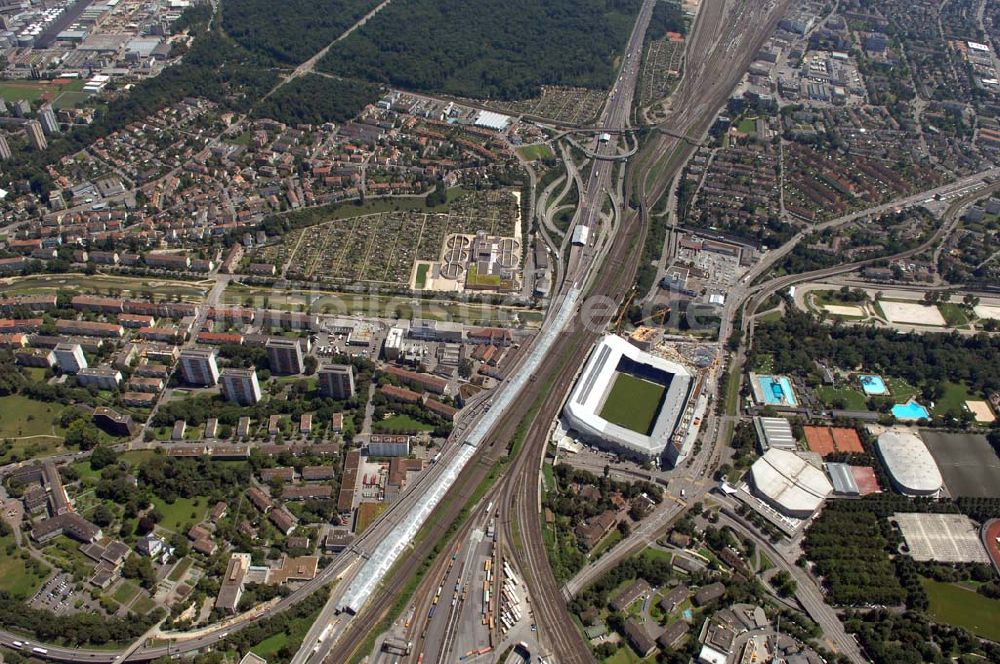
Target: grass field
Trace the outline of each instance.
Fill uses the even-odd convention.
[[[673,559],[673,554],[664,550],[653,548],[646,548],[641,552],[640,557],[651,562],[667,565],[670,564]]]
[[[92,560],[84,555],[79,549],[79,544],[64,535],[60,535],[46,543],[41,550],[44,557],[51,563],[64,570],[72,573],[78,577],[84,577],[92,573],[94,565]]]
[[[34,567],[30,568],[18,553],[11,555],[0,555],[0,591],[4,591],[19,599],[28,598],[36,592],[48,575],[49,569],[45,569],[43,574],[37,574]],[[0,551],[5,551],[10,547],[15,546],[13,535],[8,535],[0,538]]]
[[[964,410],[964,402],[974,398],[979,398],[971,395],[962,384],[947,381],[944,385],[944,393],[942,397],[935,401],[933,412],[936,414],[943,414],[950,411],[961,412]]]
[[[142,596],[132,605],[131,610],[140,615],[145,615],[156,608],[156,604],[149,596]]]
[[[178,498],[171,505],[154,495],[152,501],[156,509],[163,515],[163,520],[158,524],[164,528],[176,532],[186,532],[184,526],[189,523],[193,524],[199,522],[204,518],[208,508],[207,499],[203,498],[198,499]],[[194,506],[194,500],[198,500],[200,505]]]
[[[973,591],[954,584],[939,582],[922,577],[921,581],[930,601],[929,615],[938,622],[964,628],[977,635],[995,641],[1000,641],[1000,601],[988,598]]]
[[[847,410],[867,410],[866,403],[866,399],[863,393],[859,390],[847,387],[824,386],[816,389],[815,394],[826,406],[831,406],[837,399],[842,399]]]
[[[528,145],[517,149],[518,153],[525,159],[529,161],[548,159],[552,158],[554,156],[552,151],[546,144],[542,143],[540,144]]]
[[[414,419],[407,415],[398,414],[377,422],[373,423],[372,427],[375,432],[382,433],[417,433],[423,431],[429,431],[434,430],[432,426]]]
[[[191,558],[185,557],[176,563],[174,567],[170,572],[168,576],[168,580],[175,582],[179,581],[187,571],[191,568],[193,561]]]
[[[750,117],[742,119],[738,125],[738,131],[748,134],[754,133],[756,129],[756,118],[751,118]]]
[[[112,595],[113,599],[120,604],[126,605],[136,598],[139,592],[139,588],[133,582],[125,580],[116,589]]]
[[[33,400],[20,395],[10,395],[0,398],[0,438],[15,438],[46,435],[61,438],[62,432],[54,422],[61,414],[64,409],[62,405]]]
[[[428,274],[431,265],[426,263],[421,263],[417,268],[415,284],[417,289],[421,289],[425,288]]]
[[[126,297],[142,297],[144,293],[151,293],[159,299],[173,299],[179,295],[182,300],[193,301],[203,299],[210,288],[202,282],[187,282],[178,280],[133,278],[122,276],[70,274],[46,275],[41,274],[22,277],[14,277],[0,281],[7,295],[42,294],[52,293],[59,290],[77,290],[83,293],[98,293],[103,296],[110,290],[119,291]]]
[[[356,534],[359,535],[366,530],[368,526],[386,511],[390,507],[388,503],[383,502],[381,503],[374,503],[372,508],[360,509],[359,508],[356,527]]]
[[[18,80],[0,81],[0,96],[9,101],[20,99],[26,99],[32,102],[43,100],[50,101],[56,109],[72,106],[76,102],[90,97],[82,91],[85,81],[81,79],[64,79],[65,83],[57,85],[50,81],[44,80]]]
[[[645,435],[651,432],[660,408],[660,405],[666,390],[663,386],[622,373],[616,376],[614,384],[599,415],[608,421]]]
[[[619,543],[623,538],[622,533],[616,528],[606,535],[593,549],[590,553],[590,557],[594,559],[598,558]]]
[[[964,308],[960,305],[956,303],[942,303],[937,305],[940,312],[949,327],[962,327],[968,325],[970,321],[969,317]]]

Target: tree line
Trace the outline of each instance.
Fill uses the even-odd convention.
[[[258,104],[253,111],[253,117],[273,119],[290,125],[305,124],[319,125],[328,122],[343,123],[358,115],[367,105],[376,102],[381,92],[378,86],[358,81],[327,77],[315,74],[309,74],[292,81]]]
[[[773,354],[775,372],[808,375],[816,372],[815,360],[825,360],[836,366],[848,368],[860,367],[867,371],[879,372],[905,379],[913,385],[943,384],[948,381],[965,384],[972,392],[986,395],[1000,390],[1000,337],[983,334],[965,336],[954,333],[927,334],[905,333],[868,326],[844,325],[825,325],[810,313],[786,309],[786,315],[777,320],[760,323],[754,338],[751,366],[760,355]]]

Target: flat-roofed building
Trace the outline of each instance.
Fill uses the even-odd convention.
[[[304,367],[302,350],[298,339],[271,338],[267,342],[265,347],[267,352],[270,369],[274,374],[285,375],[302,374]]]
[[[409,456],[411,449],[411,441],[409,436],[405,435],[383,434],[371,434],[368,446],[368,452],[369,456],[378,457],[386,457]]]
[[[355,395],[354,371],[352,365],[343,365],[335,364],[322,367],[318,373],[318,378],[320,393],[323,396],[339,400],[348,400]]]
[[[248,406],[258,403],[261,398],[261,390],[255,369],[226,368],[221,371],[220,378],[223,393],[226,399],[242,406]]]
[[[217,384],[219,377],[219,371],[216,361],[216,353],[215,349],[204,350],[200,349],[186,349],[181,352],[179,360],[182,378],[187,384],[202,386],[209,386]]]
[[[796,449],[796,439],[791,428],[790,422],[786,419],[781,417],[766,417],[756,416],[753,421],[761,449],[764,453],[769,449],[774,448],[792,450]]]
[[[239,601],[242,596],[246,577],[251,565],[251,556],[247,553],[233,553],[227,566],[226,572],[222,580],[215,604],[215,608],[234,615],[238,609]]]
[[[61,372],[69,374],[76,374],[82,369],[88,368],[88,364],[83,352],[82,346],[78,344],[59,343],[54,347],[53,352],[57,366]]]
[[[121,382],[122,378],[121,372],[109,366],[100,366],[81,369],[76,375],[78,383],[82,386],[87,387],[93,386],[101,390],[115,390]]]
[[[118,436],[124,436],[131,435],[135,431],[136,427],[130,415],[126,414],[121,414],[110,408],[102,406],[95,408],[93,415],[93,421],[96,426],[113,435]]]

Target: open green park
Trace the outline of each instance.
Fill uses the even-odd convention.
[[[59,419],[65,407],[59,404],[38,401],[17,394],[0,397],[0,457],[0,463],[7,463],[37,457],[50,455],[61,450],[64,432],[59,425]]]
[[[25,550],[17,551],[13,535],[9,534],[0,538],[0,591],[5,591],[18,598],[27,598],[33,595],[41,585],[51,570],[42,563],[32,560]]]
[[[928,596],[930,605],[928,613],[935,621],[966,629],[980,637],[1000,642],[1000,600],[990,599],[972,590],[956,584],[940,582],[922,577],[921,582]]]
[[[383,420],[373,423],[372,427],[375,432],[382,433],[409,434],[413,434],[425,431],[431,431],[434,427],[426,423],[417,420],[405,414],[395,414]]]
[[[163,528],[179,533],[185,532],[188,524],[192,525],[203,520],[209,507],[206,498],[176,498],[171,504],[156,496],[152,499],[155,508],[163,516],[162,520],[158,525]]]
[[[7,296],[37,294],[51,294],[61,290],[72,291],[76,294],[83,293],[106,294],[112,292],[131,297],[141,298],[150,293],[159,300],[171,301],[179,298],[186,301],[200,301],[205,297],[212,284],[204,281],[187,281],[168,279],[147,279],[117,275],[53,274],[38,274],[0,280],[0,292]]]
[[[529,161],[549,159],[555,156],[549,146],[543,143],[519,147],[517,150],[521,157]]]
[[[610,422],[645,435],[652,431],[666,388],[661,385],[619,372],[599,416]]]

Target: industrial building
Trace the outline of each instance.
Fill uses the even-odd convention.
[[[601,446],[643,459],[657,459],[666,451],[669,455],[677,449],[670,444],[688,403],[693,381],[692,374],[681,365],[642,351],[619,336],[607,335],[595,346],[563,410],[568,425],[584,439]],[[648,432],[634,430],[605,419],[607,402],[622,375],[631,377],[662,388],[663,393],[653,417],[653,424]]]
[[[242,406],[248,406],[258,403],[261,398],[261,390],[255,369],[226,368],[221,371],[220,378],[222,392],[226,399]]]
[[[878,436],[876,448],[895,488],[901,493],[908,496],[939,496],[943,486],[943,478],[933,457],[918,433],[897,429],[890,429]]]
[[[183,381],[191,385],[210,386],[217,384],[219,377],[219,372],[216,360],[216,350],[187,349],[181,352],[179,359],[179,364]]]
[[[821,469],[813,465],[802,456],[791,451],[775,448],[771,448],[751,466],[750,473],[751,487],[754,494],[782,515],[796,519],[808,519],[816,513],[833,490],[833,486]]]

